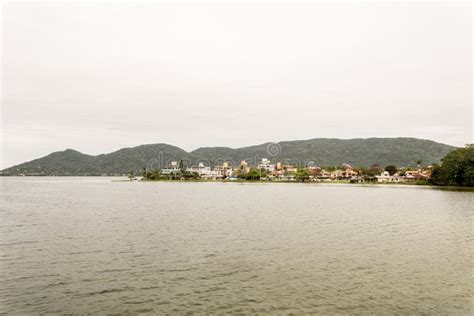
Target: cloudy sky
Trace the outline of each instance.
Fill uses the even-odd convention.
[[[469,3],[410,4],[377,4],[373,2],[364,4],[198,4],[80,4],[49,3],[7,4],[2,6],[2,107],[1,128],[2,168],[71,147],[87,154],[97,154],[146,143],[169,143],[190,150],[203,146],[221,146],[238,147],[272,141],[331,137],[338,138],[411,136],[456,145],[472,142],[472,9]]]

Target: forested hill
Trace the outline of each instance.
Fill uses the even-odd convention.
[[[428,140],[412,138],[389,138],[343,139],[317,138],[309,140],[285,141],[274,143],[267,143],[243,148],[213,147],[200,148],[191,152],[187,152],[178,147],[165,144],[154,144],[142,145],[131,148],[124,148],[111,153],[94,156],[81,153],[71,149],[52,153],[44,157],[2,170],[2,175],[113,175],[126,174],[132,171],[139,172],[145,168],[156,169],[164,166],[172,160],[182,160],[188,165],[203,162],[208,165],[220,164],[224,161],[229,161],[234,164],[238,164],[242,160],[246,160],[252,164],[264,157],[274,162],[279,161],[302,165],[311,164],[321,166],[338,166],[343,163],[348,163],[356,167],[366,167],[373,164],[404,166],[415,166],[417,161],[421,160],[424,165],[436,163],[455,147]]]

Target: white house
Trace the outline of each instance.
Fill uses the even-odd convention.
[[[273,164],[271,164],[270,160],[266,159],[268,158],[262,158],[260,165],[259,163],[257,167],[259,170],[263,170],[262,169],[269,173],[273,172],[275,169],[275,165]]]
[[[397,175],[395,175],[391,176],[388,171],[383,171],[380,176],[376,176],[377,180],[377,182],[385,183],[392,182],[390,183],[397,182],[402,182],[403,180],[403,178]]]
[[[213,174],[211,168],[207,166],[206,166],[202,163],[200,163],[196,166],[192,166],[186,170],[190,172],[194,172],[198,173],[199,176],[204,178],[211,177],[212,177]]]

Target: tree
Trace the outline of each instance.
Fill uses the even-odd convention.
[[[246,180],[251,180],[255,181],[256,180],[260,180],[260,177],[263,176],[265,176],[265,174],[263,175],[261,173],[259,170],[255,169],[252,168],[249,172],[243,175],[241,175],[242,178]]]
[[[183,174],[186,172],[186,166],[184,162],[182,161],[184,160],[180,160],[179,163],[179,169],[182,175]]]
[[[307,180],[309,180],[309,173],[306,169],[300,168],[299,168],[296,173],[295,176],[298,181],[305,182]]]
[[[474,186],[474,144],[470,144],[465,147],[454,150],[447,154],[442,160],[440,165],[436,165],[434,166],[430,180],[431,183],[437,185],[445,185]]]
[[[416,161],[417,165],[418,170],[421,166],[422,162],[422,161],[423,160],[419,159]]]
[[[296,172],[296,179],[299,181],[304,182],[308,180],[309,180],[309,174],[308,170],[304,169],[298,169]]]
[[[356,170],[359,174],[361,176],[367,175],[367,168],[361,167],[357,168]]]
[[[376,176],[381,174],[382,168],[379,164],[374,164],[370,166],[369,166],[366,171],[366,175],[372,177]]]
[[[385,167],[385,171],[389,172],[389,175],[392,176],[398,171],[398,168],[396,166],[392,165],[389,165]]]

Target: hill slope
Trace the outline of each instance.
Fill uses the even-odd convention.
[[[155,144],[143,145],[131,148],[124,148],[114,152],[95,156],[87,155],[71,149],[54,153],[38,159],[8,168],[2,171],[2,175],[17,175],[21,174],[36,175],[102,175],[125,174],[132,171],[140,172],[143,168],[156,169],[166,166],[171,160],[183,160],[189,165],[201,161],[208,165],[220,164],[224,161],[230,161],[234,164],[238,164],[242,160],[246,160],[253,164],[263,158],[300,165],[311,163],[321,166],[337,166],[343,163],[349,163],[355,166],[365,167],[376,163],[383,166],[391,164],[399,166],[415,166],[418,159],[422,160],[424,164],[436,163],[455,147],[428,140],[412,138],[379,138],[357,139],[338,139],[318,138],[309,140],[287,141],[276,143],[268,143],[247,147],[234,149],[225,147],[216,147],[200,148],[191,152],[187,152],[177,147],[165,144]]]

